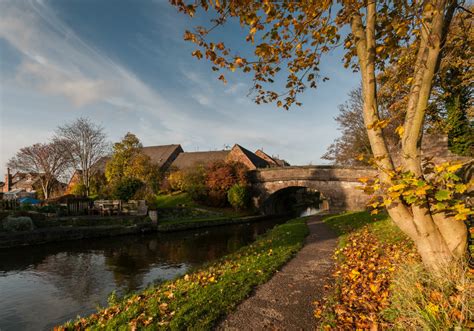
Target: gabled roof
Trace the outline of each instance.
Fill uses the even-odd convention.
[[[181,145],[177,144],[172,144],[170,145],[148,146],[142,148],[142,152],[146,155],[149,156],[152,162],[157,165],[163,170],[167,169],[176,156],[178,154],[183,152]],[[104,156],[97,161],[92,167],[92,169],[95,173],[95,171],[105,172],[106,164],[111,158],[111,156]]]
[[[276,160],[272,157],[264,152],[263,150],[259,149],[255,152],[255,156],[256,155],[261,158],[265,160],[270,166],[278,166],[278,164]]]
[[[170,144],[172,145],[149,146],[142,148],[142,152],[146,155],[150,157],[152,162],[160,167],[167,166],[167,163],[170,163],[174,160],[170,160],[174,154],[183,152],[181,145],[177,144]]]
[[[227,157],[230,152],[229,150],[224,150],[220,151],[214,151],[192,152],[186,152],[180,153],[170,166],[183,170],[182,169],[190,168],[199,165],[206,165],[212,162],[217,161],[225,161]]]
[[[256,168],[264,168],[269,166],[268,162],[263,159],[252,152],[237,144],[236,143],[232,149],[232,151],[237,150],[244,154],[248,159],[255,167]]]
[[[285,160],[277,158],[275,158],[273,159],[277,162],[278,166],[283,167],[290,166],[290,164]]]

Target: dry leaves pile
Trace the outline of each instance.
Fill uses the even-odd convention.
[[[316,307],[313,314],[324,329],[374,329],[387,327],[388,323],[382,318],[380,313],[390,306],[390,283],[397,264],[408,259],[415,259],[416,253],[403,242],[393,243],[383,243],[365,227],[364,229],[349,235],[347,244],[343,248],[336,250],[335,257],[337,262],[334,274],[335,283],[332,297],[328,297],[321,302],[315,302]]]

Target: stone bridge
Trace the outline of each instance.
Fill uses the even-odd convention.
[[[262,208],[270,202],[274,204],[278,203],[278,199],[285,197],[285,192],[289,192],[304,188],[319,192],[325,200],[325,209],[336,210],[360,210],[364,209],[369,198],[363,191],[356,188],[362,186],[357,178],[364,177],[375,177],[377,172],[370,168],[341,167],[337,166],[291,166],[293,167],[272,168],[258,169],[251,172],[250,178],[253,194],[253,200],[256,207]]]

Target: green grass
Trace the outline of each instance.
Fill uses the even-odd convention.
[[[212,328],[219,319],[227,314],[251,293],[254,287],[265,282],[289,259],[302,247],[304,239],[309,232],[304,218],[298,218],[277,226],[256,240],[253,244],[243,247],[237,251],[176,280],[167,282],[157,286],[151,287],[141,293],[131,295],[120,300],[113,300],[108,308],[86,318],[67,323],[63,327],[67,329],[81,328],[114,330],[121,329],[128,329],[133,325],[140,329],[170,329],[174,330],[189,329],[203,330]]]
[[[188,193],[174,193],[165,195],[161,194],[156,196],[156,204],[161,222],[191,222],[195,220],[210,221],[221,218],[233,218],[249,216],[256,214],[250,210],[241,211],[230,208],[221,208],[205,206],[198,203],[192,200]]]
[[[340,248],[345,246],[347,240],[347,236],[351,233],[359,230],[366,226],[368,226],[376,235],[389,240],[393,239],[398,240],[405,238],[403,234],[393,223],[386,213],[377,214],[372,216],[369,212],[363,211],[361,212],[350,212],[327,217],[323,220],[339,237],[338,246]]]
[[[179,193],[175,194],[165,194],[167,195],[160,194],[156,196],[156,204],[157,208],[175,208],[181,206],[192,207],[196,207],[197,205],[191,198],[188,193]]]

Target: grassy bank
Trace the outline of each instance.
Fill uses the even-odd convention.
[[[202,205],[192,200],[188,193],[174,193],[165,195],[161,194],[156,196],[155,205],[158,209],[160,219],[166,221],[193,219],[199,219],[223,217],[232,218],[248,216],[254,214],[254,211],[250,210],[236,210],[229,207],[223,208],[213,207]]]
[[[260,237],[252,244],[244,247],[234,253],[175,280],[151,287],[143,292],[129,296],[119,300],[112,299],[109,307],[85,318],[80,318],[64,325],[59,329],[108,329],[113,330],[121,328],[126,329],[133,328],[168,329],[210,329],[223,316],[229,312],[239,303],[249,295],[254,287],[265,282],[289,259],[302,247],[303,241],[308,233],[304,218],[299,218],[277,226],[266,234]]]
[[[320,329],[419,329],[442,330],[458,327],[467,329],[473,326],[468,323],[473,317],[472,294],[469,300],[469,293],[473,293],[472,282],[469,278],[469,273],[464,264],[454,264],[445,270],[441,276],[433,276],[424,269],[412,242],[396,227],[386,214],[372,216],[365,212],[344,214],[326,218],[325,222],[340,235],[339,246],[335,253],[335,269],[331,286],[324,300],[315,303],[315,315]]]

